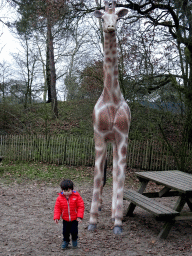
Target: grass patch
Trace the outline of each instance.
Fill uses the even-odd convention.
[[[72,167],[61,165],[48,164],[40,163],[6,163],[4,162],[0,164],[0,183],[10,184],[15,182],[20,184],[25,183],[35,182],[40,184],[45,183],[43,184],[59,185],[62,179],[72,179],[75,184],[89,183],[92,187],[93,185],[94,172],[93,167],[86,167],[82,166],[78,167]],[[139,181],[136,177],[135,170],[127,170],[125,174],[125,187],[128,188],[139,187]],[[107,171],[107,177],[106,186],[112,186],[113,182],[112,171],[111,166]]]
[[[32,181],[49,183],[54,184],[58,184],[63,178],[68,179],[70,179],[77,183],[82,182],[90,182],[92,181],[93,173],[92,168],[84,167],[80,167],[78,168],[58,165],[50,165],[42,163],[20,163],[8,164],[4,163],[0,165],[0,181],[6,183],[10,183],[15,182],[20,183]]]

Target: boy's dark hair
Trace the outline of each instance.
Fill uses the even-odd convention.
[[[70,180],[66,180],[68,179],[64,180],[63,180],[60,185],[60,186],[62,190],[66,190],[70,189],[73,190],[73,186],[74,186],[73,182]]]

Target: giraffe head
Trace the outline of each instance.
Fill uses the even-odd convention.
[[[115,14],[116,1],[114,1],[112,0],[112,5],[113,6],[109,7],[109,2],[107,1],[105,1],[105,11],[104,13],[98,10],[94,12],[94,16],[103,20],[103,29],[105,33],[107,33],[114,32],[116,29],[117,20],[124,17],[128,12],[128,10],[126,9],[122,9],[116,13]]]

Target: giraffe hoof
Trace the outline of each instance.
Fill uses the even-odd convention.
[[[113,229],[113,233],[116,234],[121,234],[122,232],[122,227],[120,226],[115,226]]]
[[[96,230],[97,226],[97,224],[89,224],[88,229],[88,231],[92,231]]]

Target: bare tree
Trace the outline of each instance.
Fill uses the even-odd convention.
[[[14,58],[16,62],[19,69],[18,73],[21,80],[25,82],[24,101],[24,108],[27,108],[27,105],[32,103],[33,91],[37,91],[37,88],[33,88],[33,84],[35,80],[37,73],[37,68],[38,52],[33,41],[32,43],[26,34],[20,37],[20,42],[22,46],[23,51],[19,53],[14,55]]]

